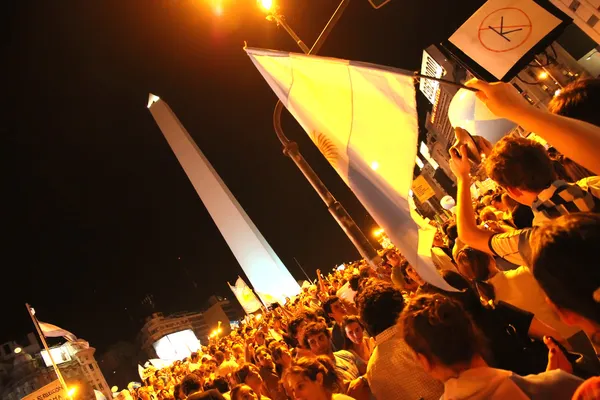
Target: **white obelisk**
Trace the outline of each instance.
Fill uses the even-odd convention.
[[[262,301],[269,304],[276,300],[284,304],[285,298],[297,295],[301,288],[250,219],[168,105],[157,96],[150,94],[148,107],[155,120],[206,208]]]

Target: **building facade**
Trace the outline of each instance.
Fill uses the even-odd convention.
[[[0,348],[0,398],[4,400],[18,400],[27,395],[56,380],[57,377],[46,351],[41,349],[34,334],[30,333],[25,341],[18,342],[14,341],[4,343]],[[69,388],[75,388],[77,400],[96,400],[94,389],[100,392],[108,399],[113,398],[110,389],[94,357],[95,349],[85,342],[68,342],[62,345],[50,347],[50,351]]]
[[[599,45],[600,43],[600,0],[550,0],[552,4],[571,17],[576,25]]]

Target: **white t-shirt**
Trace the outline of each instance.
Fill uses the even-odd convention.
[[[495,289],[496,300],[500,300],[532,313],[540,320],[560,333],[564,338],[568,338],[578,332],[578,328],[566,325],[560,319],[546,302],[546,295],[535,279],[528,267],[522,266],[513,270],[499,272],[488,281]]]

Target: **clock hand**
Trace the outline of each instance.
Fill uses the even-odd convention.
[[[506,40],[510,42],[511,40],[505,36],[504,35],[502,32],[500,32],[490,25],[491,26],[488,26],[490,29]]]
[[[500,32],[501,35],[503,32],[503,16],[501,16]]]

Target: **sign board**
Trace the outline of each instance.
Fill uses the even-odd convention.
[[[498,79],[502,79],[525,55],[562,23],[560,19],[533,0],[489,0],[477,11],[450,37],[449,42]]]
[[[425,202],[435,195],[434,191],[427,181],[424,176],[420,175],[413,182],[412,189],[414,194],[421,203]]]
[[[32,393],[22,398],[21,400],[66,400],[69,398],[66,392],[62,386],[58,379],[46,385]]]

